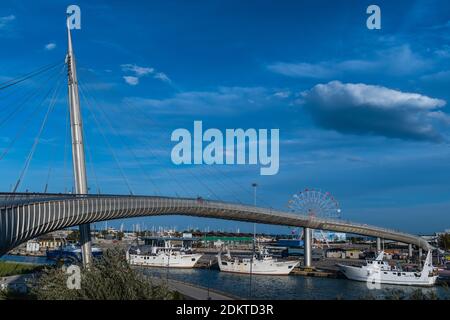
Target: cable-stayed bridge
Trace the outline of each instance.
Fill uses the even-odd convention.
[[[420,237],[383,228],[339,220],[325,219],[295,214],[269,209],[201,199],[192,199],[168,197],[142,196],[96,195],[34,194],[6,193],[0,195],[0,225],[2,231],[0,235],[0,254],[4,254],[9,250],[22,243],[37,236],[53,231],[82,224],[87,224],[107,220],[147,216],[174,215],[182,215],[213,218],[278,225],[284,225],[358,234],[378,238],[388,239],[415,245],[422,248],[429,249],[428,243]]]
[[[85,160],[84,141],[77,76],[70,29],[68,27],[68,51],[65,64],[59,63],[44,67],[15,79],[0,84],[0,91],[13,87],[32,78],[53,70],[62,65],[67,67],[68,79],[73,170],[74,176],[74,194],[26,193],[19,193],[18,190],[29,167],[44,128],[57,100],[57,91],[47,93],[45,100],[50,99],[49,107],[17,181],[12,189],[12,193],[0,193],[0,255],[4,254],[15,247],[28,240],[49,232],[79,225],[84,264],[90,263],[90,232],[89,223],[133,217],[171,215],[182,215],[223,219],[277,225],[293,226],[305,228],[305,266],[311,265],[311,229],[316,229],[357,234],[402,242],[411,245],[426,249],[431,248],[425,240],[417,236],[387,229],[339,220],[318,218],[253,206],[194,198],[121,195],[88,195],[87,178]],[[18,107],[6,112],[4,118],[0,120],[0,126],[9,121],[23,109],[26,102],[34,97],[31,95],[23,97],[23,101]],[[11,150],[15,142],[24,132],[19,130],[18,133],[0,155],[0,161]],[[35,114],[34,110],[27,120],[31,121]],[[381,241],[376,241],[379,250]],[[118,161],[113,153],[114,160]],[[64,72],[64,67],[59,73]]]

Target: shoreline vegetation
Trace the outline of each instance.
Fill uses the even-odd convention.
[[[41,265],[29,264],[10,262],[6,262],[0,261],[0,277],[5,277],[17,275],[29,274],[41,271],[45,267]]]
[[[40,269],[35,270],[37,274],[36,280],[29,284],[30,290],[25,294],[20,294],[15,292],[7,291],[0,292],[0,299],[11,300],[16,299],[39,300],[182,300],[183,296],[177,292],[169,290],[164,284],[158,285],[153,284],[149,279],[135,271],[128,265],[123,251],[115,249],[105,251],[102,257],[94,260],[93,264],[88,268],[83,268],[79,265],[80,284],[79,289],[70,289],[68,285],[69,277],[76,275],[67,272],[67,268],[63,268],[62,265],[56,266],[40,266]],[[8,267],[9,274],[14,270],[18,272],[29,272],[28,268],[20,269],[13,267]]]

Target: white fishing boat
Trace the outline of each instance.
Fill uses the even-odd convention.
[[[132,247],[127,250],[126,257],[129,264],[135,266],[161,267],[180,268],[193,268],[202,256],[201,254],[192,253],[192,248],[176,248],[172,246],[170,241],[164,241],[165,245],[164,247],[153,246],[149,247],[140,247],[134,248]]]
[[[53,260],[66,259],[73,258],[82,261],[82,257],[81,248],[79,245],[71,244],[67,244],[52,250],[46,249],[46,255],[47,259]],[[94,257],[100,257],[103,253],[102,249],[93,246],[91,249],[92,255]]]
[[[299,261],[279,261],[268,254],[266,250],[262,249],[259,253],[254,255],[253,259],[249,258],[237,258],[239,257],[232,258],[228,250],[224,260],[220,252],[218,256],[218,263],[220,271],[225,272],[249,274],[270,275],[288,275],[299,263]]]
[[[384,255],[384,251],[381,251],[375,260],[370,261],[366,261],[366,264],[362,266],[353,266],[338,264],[340,270],[348,279],[367,282],[374,284],[376,283],[381,284],[408,285],[415,286],[433,286],[438,278],[438,274],[437,269],[433,267],[431,259],[432,259],[431,251],[428,251],[424,265],[421,271],[414,272],[410,271],[404,271],[400,268],[394,266],[390,266],[387,261],[383,261]]]

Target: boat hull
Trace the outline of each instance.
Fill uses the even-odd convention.
[[[295,266],[297,266],[299,262],[290,261],[282,262],[254,262],[252,268],[250,263],[237,262],[231,261],[219,261],[219,267],[220,271],[224,272],[245,274],[268,275],[287,275],[292,272]]]
[[[348,279],[363,282],[374,284],[386,284],[410,286],[434,286],[438,276],[428,276],[428,274],[411,272],[391,271],[377,270],[361,267],[350,266],[338,264],[340,270]]]

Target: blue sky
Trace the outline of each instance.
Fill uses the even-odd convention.
[[[127,181],[134,193],[197,196],[252,203],[251,182],[258,182],[258,201],[263,205],[286,210],[291,195],[305,188],[318,188],[332,193],[339,201],[345,219],[389,227],[417,233],[425,233],[450,228],[450,147],[449,143],[450,59],[450,6],[447,1],[375,1],[381,8],[382,30],[367,30],[365,9],[374,1],[248,1],[126,1],[77,1],[82,13],[82,29],[72,32],[83,94],[82,103],[88,152],[87,162],[91,193],[100,188],[102,193],[128,193]],[[19,190],[43,191],[47,180],[49,192],[62,192],[71,186],[71,165],[67,146],[66,119],[67,101],[64,75],[57,69],[47,85],[46,75],[0,92],[0,121],[29,93],[39,89],[40,93],[9,121],[0,126],[0,151],[11,149],[0,161],[2,190],[9,191],[18,177],[46,111],[53,88],[58,87],[55,109],[51,114],[32,161]],[[4,1],[0,3],[0,82],[63,59],[66,51],[65,11],[70,3],[65,1]],[[202,120],[205,128],[280,128],[280,172],[274,176],[259,176],[259,166],[174,166],[170,159],[170,133],[177,128],[192,129],[194,120]],[[171,226],[234,230],[251,230],[249,224],[194,218],[167,217],[126,220],[124,224],[140,223]],[[288,228],[258,226],[260,231],[284,231]]]

